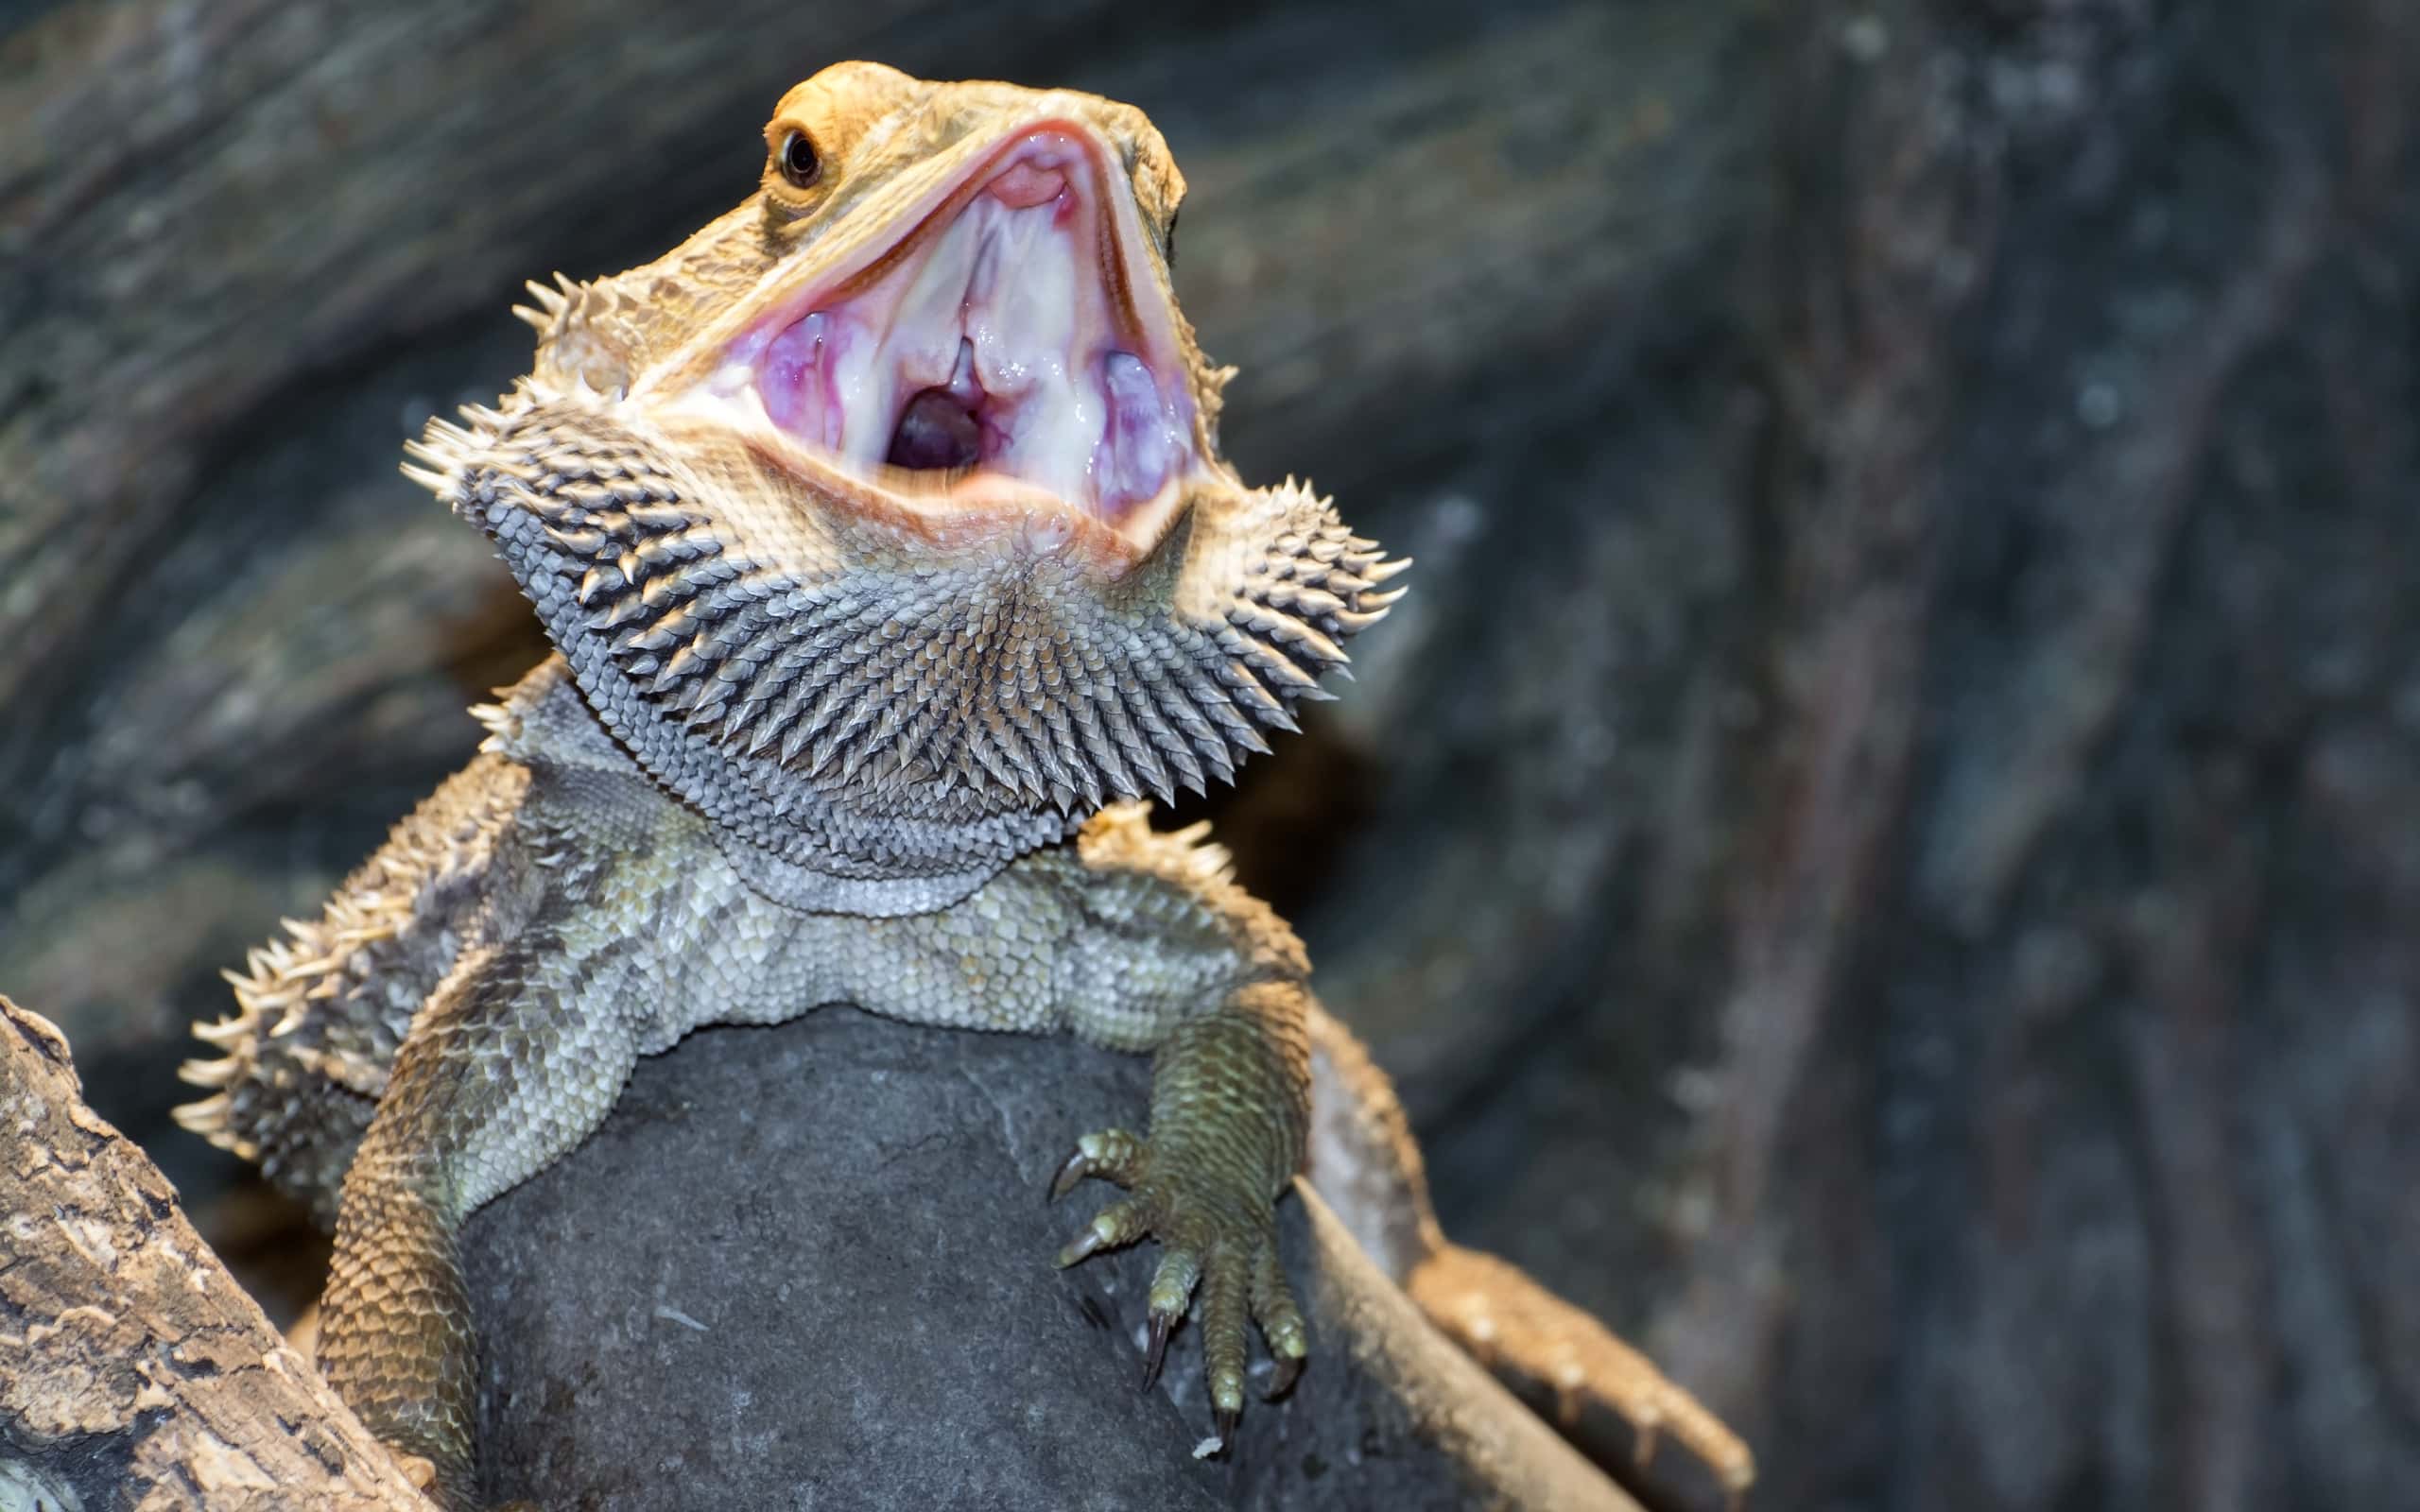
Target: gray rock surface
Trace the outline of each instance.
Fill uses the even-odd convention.
[[[1179,1330],[1158,1388],[1137,1391],[1151,1246],[1054,1273],[1049,1258],[1109,1192],[1097,1183],[1049,1209],[1042,1193],[1077,1134],[1134,1120],[1148,1101],[1147,1062],[1062,1042],[913,1028],[835,1008],[776,1029],[714,1029],[643,1065],[612,1118],[574,1157],[481,1213],[467,1238],[468,1277],[488,1346],[485,1412],[491,1492],[577,1508],[1462,1508],[1620,1512],[1634,1505],[1426,1323],[1308,1193],[1283,1207],[1286,1261],[1313,1329],[1314,1359],[1288,1400],[1249,1406],[1232,1455],[1194,1457],[1211,1427],[1191,1326]]]

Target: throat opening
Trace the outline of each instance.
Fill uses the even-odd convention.
[[[986,428],[980,414],[988,397],[974,375],[972,341],[961,339],[955,369],[948,383],[918,390],[903,404],[884,459],[894,468],[915,472],[959,472],[974,468],[986,459]]]
[[[903,411],[885,458],[893,467],[912,472],[959,472],[971,469],[982,460],[981,427],[978,419],[945,388],[927,388],[912,398]]]

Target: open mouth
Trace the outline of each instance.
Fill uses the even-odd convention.
[[[1187,373],[1155,283],[1131,253],[1132,211],[1112,203],[1097,154],[1072,132],[1042,128],[1002,146],[889,248],[762,322],[729,352],[724,387],[752,388],[768,421],[793,441],[907,504],[1031,503],[1037,493],[1101,523],[1137,545],[1148,545],[1199,460]]]

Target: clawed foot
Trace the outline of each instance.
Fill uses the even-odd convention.
[[[1282,1396],[1298,1378],[1307,1352],[1307,1332],[1278,1261],[1272,1201],[1243,1183],[1221,1178],[1216,1161],[1189,1160],[1120,1129],[1086,1134],[1051,1181],[1050,1198],[1061,1198],[1088,1177],[1109,1180],[1131,1194],[1106,1207],[1056,1258],[1063,1269],[1099,1252],[1155,1236],[1165,1248],[1149,1291],[1150,1339],[1140,1383],[1147,1388],[1157,1379],[1171,1332],[1184,1314],[1198,1283],[1201,1294],[1201,1328],[1210,1400],[1221,1446],[1231,1443],[1243,1406],[1247,1346],[1246,1315],[1258,1324],[1275,1366],[1268,1398]]]

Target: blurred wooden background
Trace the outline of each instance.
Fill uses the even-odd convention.
[[[1176,5],[673,5],[133,1],[16,7],[0,44],[0,987],[67,1031],[95,1106],[153,1149],[199,1211],[240,1234],[236,1172],[166,1124],[184,1023],[226,1007],[215,972],[328,888],[475,739],[460,706],[537,657],[535,631],[481,542],[393,472],[424,416],[493,395],[527,364],[527,333],[504,313],[526,275],[607,273],[652,256],[752,186],[760,121],[786,85],[839,57],[1099,90],[1150,111],[1191,180],[1179,286],[1211,352],[1241,366],[1224,433],[1248,477],[1306,472],[1419,567],[1398,615],[1362,644],[1356,689],[1206,812],[1310,940],[1327,1001],[1373,1038],[1422,1124],[1447,1223],[1642,1336],[1757,1444],[1765,1506],[1991,1509],[2386,1507],[2420,1483],[2420,23],[2399,0],[2191,6],[2137,0]]]

